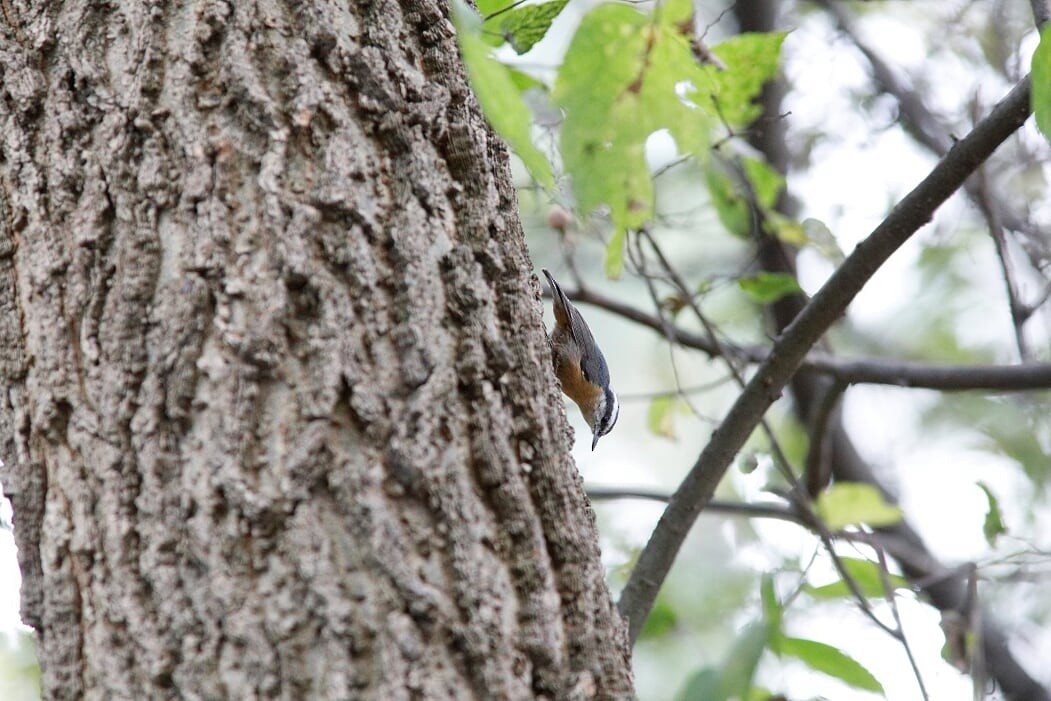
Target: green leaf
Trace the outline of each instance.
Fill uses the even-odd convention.
[[[554,19],[564,8],[568,4],[568,0],[555,0],[550,2],[519,7],[501,16],[500,24],[501,32],[519,56],[527,52],[546,35]]]
[[[851,577],[863,595],[870,598],[884,597],[886,593],[878,563],[862,559],[841,557],[840,561],[844,568]],[[829,584],[815,587],[808,585],[803,588],[812,596],[819,599],[830,599],[854,596],[844,580],[840,579]],[[888,573],[887,580],[892,588],[911,588],[909,582],[901,576]]]
[[[777,597],[772,577],[767,574],[762,577],[760,588],[761,598],[763,605],[764,617],[769,631],[773,634],[779,634],[781,627],[782,615],[783,611],[782,606]],[[771,635],[772,638],[777,636]]]
[[[1046,138],[1051,142],[1051,22],[1042,29],[1041,38],[1032,58],[1031,86],[1031,102],[1037,125]]]
[[[813,218],[807,218],[802,221],[801,226],[808,242],[824,256],[837,265],[845,260],[845,255],[828,226],[820,220]]]
[[[765,214],[767,232],[775,236],[780,240],[792,246],[801,247],[809,243],[805,229],[801,223],[774,210],[767,210]]]
[[[654,214],[653,184],[646,156],[646,140],[657,131],[668,130],[681,152],[706,158],[711,128],[721,120],[731,125],[741,124],[758,114],[759,106],[750,103],[765,82],[775,74],[783,34],[747,35],[730,40],[712,50],[729,63],[726,71],[700,64],[692,52],[689,33],[681,25],[690,13],[686,2],[676,2],[667,19],[652,17],[627,4],[599,4],[584,16],[566,53],[553,90],[553,100],[565,113],[561,134],[561,154],[583,217],[601,205],[607,205],[615,231],[641,228]],[[766,193],[767,173],[759,173]],[[607,255],[609,268],[615,261],[611,251]]]
[[[879,490],[872,485],[861,483],[840,482],[832,485],[817,496],[816,507],[817,513],[824,521],[829,529],[833,531],[839,530],[849,525],[866,524],[874,527],[891,525],[899,522],[902,517],[901,509],[886,502]]]
[[[696,671],[689,676],[680,691],[676,694],[675,701],[725,701],[727,697],[721,694],[719,672],[715,668],[705,667]]]
[[[640,632],[640,639],[644,640],[662,637],[675,628],[679,619],[678,612],[674,604],[665,596],[658,597]]]
[[[647,426],[653,434],[673,440],[677,438],[675,431],[675,413],[683,413],[688,410],[682,399],[673,395],[665,395],[654,398],[651,402],[647,417]]]
[[[509,68],[509,73],[512,81],[520,93],[522,93],[532,88],[537,88],[542,90],[546,90],[546,86],[543,82],[524,72],[514,68]]]
[[[729,233],[740,238],[747,238],[750,234],[752,219],[752,214],[746,200],[738,191],[736,183],[727,173],[717,166],[706,169],[705,175],[711,201],[721,222]]]
[[[708,80],[698,86],[699,91],[707,96],[711,106],[730,127],[742,127],[748,125],[761,114],[762,108],[753,101],[764,85],[776,75],[781,46],[786,33],[770,33],[766,34],[746,33],[737,36],[716,46],[711,50],[727,65],[727,70],[719,70],[712,66],[703,67]]]
[[[770,628],[764,623],[751,623],[739,634],[730,651],[720,668],[703,668],[693,673],[676,696],[676,701],[726,701],[731,698],[740,699],[749,699],[755,670],[761,656],[771,639]]]
[[[711,82],[705,68],[701,67],[691,53],[688,40],[678,28],[659,21],[625,4],[608,4],[596,6],[582,20],[567,51],[553,91],[553,99],[566,113],[561,133],[561,152],[583,215],[603,204],[608,205],[615,229],[637,229],[653,215],[653,187],[645,149],[647,139],[658,130],[667,130],[683,153],[705,154],[715,111],[701,107],[691,99],[699,84]]]
[[[495,13],[507,10],[517,0],[476,0],[476,4],[479,12],[483,18],[487,18]]]
[[[764,623],[752,623],[746,627],[738,637],[720,671],[720,695],[716,698],[727,699],[732,697],[747,698],[752,685],[754,674],[760,658],[770,641],[771,635],[769,627]]]
[[[742,158],[741,160],[744,171],[751,185],[757,201],[765,209],[773,208],[777,201],[778,197],[785,186],[785,181],[784,177],[764,161],[752,158]]]
[[[776,696],[768,689],[761,687],[753,687],[748,698],[743,701],[784,701],[785,697],[779,694]]]
[[[678,27],[688,20],[692,18],[694,14],[694,5],[693,0],[663,0],[660,5],[660,10],[658,18],[660,22],[666,26],[673,27]],[[688,30],[692,33],[692,26]],[[686,28],[679,28],[682,31]]]
[[[761,272],[756,275],[738,279],[738,285],[746,294],[758,303],[765,304],[774,302],[788,295],[803,292],[793,275],[785,273],[777,273]]]
[[[675,396],[662,396],[652,399],[647,416],[647,426],[652,433],[666,438],[675,439],[673,411],[675,404]]]
[[[566,113],[561,134],[561,148],[566,169],[573,176],[573,187],[583,214],[587,214],[603,203],[609,205],[615,229],[638,228],[652,213],[652,184],[643,146],[651,130],[641,124],[640,116],[645,108],[637,89],[628,90],[641,74],[646,47],[647,17],[627,5],[599,5],[584,17],[567,51],[554,88],[553,99]]]
[[[877,679],[862,665],[836,647],[811,640],[782,636],[776,646],[780,654],[794,657],[813,669],[838,679],[858,689],[884,694],[884,689]]]
[[[456,27],[462,55],[472,87],[485,114],[491,125],[509,144],[522,161],[534,179],[547,189],[554,189],[554,180],[550,163],[533,144],[530,135],[532,119],[508,68],[490,56],[490,48],[480,37],[478,17],[460,0],[455,0],[453,8],[453,19]]]
[[[995,542],[998,536],[1007,533],[1007,528],[1003,522],[998,500],[987,485],[983,482],[979,481],[977,485],[985,494],[988,503],[988,507],[983,526],[983,532],[989,545],[995,547]]]

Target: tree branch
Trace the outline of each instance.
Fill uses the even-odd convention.
[[[709,500],[731,461],[818,339],[843,313],[861,288],[897,248],[932,218],[935,211],[998,146],[1023,124],[1030,114],[1030,82],[1027,75],[965,138],[958,142],[923,181],[898,204],[885,220],[859,245],[783,333],[737,400],[674,495],[657,525],[625,587],[617,607],[628,623],[630,641],[635,641],[689,529]]]
[[[1038,28],[1042,28],[1051,18],[1051,5],[1045,0],[1031,0],[1031,5],[1035,23]]]
[[[895,69],[883,59],[881,55],[861,38],[848,11],[839,3],[829,0],[815,0],[833,19],[839,29],[863,55],[871,67],[874,81],[880,90],[897,100],[901,125],[915,140],[940,158],[949,151],[954,140],[949,128],[929,109],[920,95],[899,78]],[[1030,240],[1039,240],[1042,233],[1030,220],[1005,208],[996,207],[994,203],[1004,199],[993,192],[993,185],[984,177],[970,179],[964,185],[964,190],[990,223],[991,232],[1004,270],[1008,298],[1017,339],[1021,339],[1022,311],[1027,309],[1030,315],[1040,304],[1027,307],[1019,304],[1006,259],[1003,236],[1005,230],[1018,232]],[[1033,13],[1038,29],[1047,21],[1048,6],[1047,0],[1032,0]],[[1034,269],[1039,270],[1043,251],[1035,251],[1022,245]],[[1018,340],[1021,358],[1026,360],[1024,341]]]
[[[782,520],[794,523],[804,528],[808,528],[805,522],[792,507],[786,504],[754,504],[742,502],[732,502],[712,499],[706,508],[706,512],[735,516],[767,518]],[[588,486],[584,489],[591,500],[642,499],[667,503],[672,496],[665,491],[643,488],[629,488]]]
[[[985,390],[1003,392],[1029,391],[1039,389],[1051,389],[1051,363],[1029,363],[1010,365],[952,365],[876,358],[846,359],[819,352],[810,352],[801,363],[801,367],[829,376],[845,384],[875,384],[949,391]],[[673,325],[666,332],[664,323],[656,316],[586,288],[565,291],[571,300],[597,307],[651,329],[682,346],[702,351],[714,357],[726,352],[753,363],[766,361],[769,350],[758,346],[734,346],[723,342],[717,346],[705,337]]]

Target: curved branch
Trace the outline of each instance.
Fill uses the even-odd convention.
[[[617,607],[628,623],[630,640],[634,642],[691,526],[710,498],[734,456],[803,361],[808,351],[839,317],[867,281],[903,243],[932,218],[935,211],[998,146],[1023,124],[1030,114],[1030,83],[1028,75],[963,139],[957,143],[924,180],[896,206],[884,221],[858,246],[781,335],[727,415],[672,498],[643,551],[625,587]]]

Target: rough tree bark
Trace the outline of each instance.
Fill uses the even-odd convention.
[[[463,76],[445,3],[435,0],[361,2],[146,2],[72,3],[5,0],[0,4],[0,372],[5,390],[0,407],[4,487],[12,494],[23,581],[23,618],[37,629],[46,696],[65,699],[366,698],[624,698],[633,692],[626,639],[603,580],[593,517],[566,449],[568,430],[554,382],[504,149],[484,125]]]

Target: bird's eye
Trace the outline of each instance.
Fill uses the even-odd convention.
[[[585,380],[590,383],[593,382],[589,375],[585,366],[582,358],[580,362],[580,370]]]

